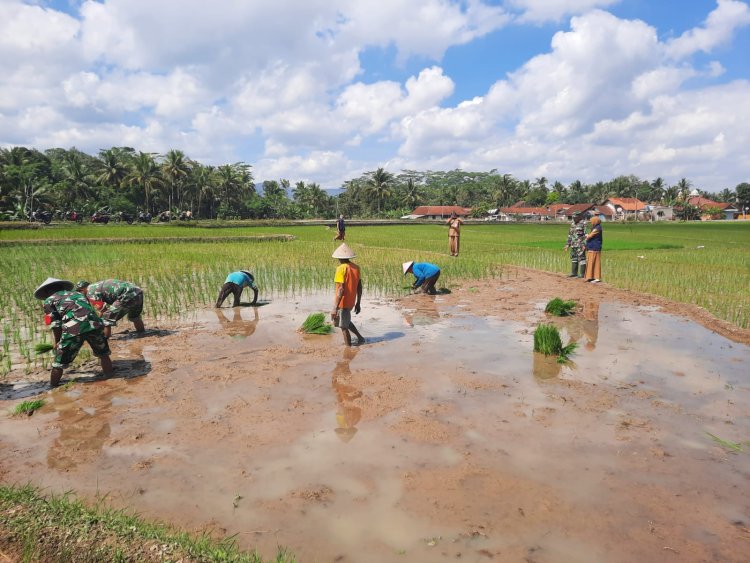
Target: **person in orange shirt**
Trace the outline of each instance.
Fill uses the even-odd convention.
[[[334,325],[341,328],[345,344],[351,346],[351,332],[357,337],[357,344],[362,344],[366,341],[351,321],[351,310],[354,309],[355,314],[359,314],[361,308],[362,286],[359,266],[349,260],[356,257],[352,249],[344,242],[331,256],[340,260],[340,264],[336,270],[334,281],[335,285],[335,293],[334,306],[331,315]]]

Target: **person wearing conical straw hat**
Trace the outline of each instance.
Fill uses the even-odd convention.
[[[433,295],[437,293],[435,285],[440,276],[441,272],[439,267],[430,263],[417,263],[413,261],[402,263],[403,274],[405,275],[410,272],[415,276],[415,281],[412,287],[412,291],[416,293],[421,292]]]
[[[34,297],[44,301],[45,323],[52,328],[55,340],[54,356],[50,376],[50,383],[52,387],[58,386],[63,375],[63,371],[75,358],[84,342],[88,342],[95,356],[99,358],[104,375],[110,375],[113,370],[108,343],[104,333],[104,324],[84,294],[74,290],[74,284],[69,281],[49,277],[35,290]]]
[[[357,256],[346,243],[342,243],[331,256],[338,259],[340,263],[336,270],[334,279],[335,285],[335,297],[331,316],[335,326],[341,328],[345,344],[351,347],[351,332],[357,337],[357,344],[362,344],[366,341],[351,321],[351,312],[353,307],[355,314],[359,314],[361,308],[362,284],[359,266],[350,261]]]
[[[254,292],[254,296],[251,305],[256,304],[258,297],[258,289],[255,283],[255,279],[252,273],[247,270],[239,270],[228,275],[217,299],[215,307],[220,308],[227,297],[232,294],[234,299],[233,303],[233,307],[239,307],[241,295],[245,287],[249,288]]]

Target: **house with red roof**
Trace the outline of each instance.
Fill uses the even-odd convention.
[[[471,208],[469,208],[458,206],[419,206],[413,210],[411,214],[407,215],[401,218],[418,219],[446,219],[450,217],[453,212],[459,217],[464,218],[471,212]]]
[[[729,203],[725,203],[717,202],[701,196],[688,197],[687,203],[699,208],[702,211],[710,209],[715,209],[720,210],[720,213],[723,214],[722,219],[731,220],[737,219],[740,213],[738,208]],[[702,213],[701,220],[707,220],[716,219],[715,214]]]
[[[600,211],[604,208],[610,208],[612,220],[626,220],[630,218],[637,218],[643,215],[647,207],[645,203],[636,198],[609,198],[600,205],[598,207]]]

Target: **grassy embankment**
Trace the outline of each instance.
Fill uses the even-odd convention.
[[[104,502],[89,507],[71,495],[43,495],[40,490],[30,486],[22,487],[0,486],[0,559],[12,561],[86,562],[97,561],[117,562],[122,561],[185,562],[202,561],[263,563],[263,559],[257,554],[240,551],[232,539],[217,539],[207,535],[193,535],[178,531],[166,525],[147,521],[135,515],[108,507]],[[295,558],[281,550],[273,561],[277,563],[291,563]]]
[[[198,307],[210,307],[227,273],[243,267],[254,271],[263,298],[330,288],[335,261],[329,256],[337,244],[332,241],[332,231],[323,226],[249,227],[212,228],[167,225],[56,225],[30,230],[0,230],[0,283],[5,290],[0,295],[3,346],[0,373],[9,371],[12,363],[43,364],[49,359],[33,355],[33,344],[47,341],[50,332],[41,324],[40,304],[32,298],[33,289],[48,276],[95,281],[112,276],[135,282],[146,290],[146,318],[175,318]],[[613,286],[660,295],[676,301],[700,305],[720,318],[745,328],[750,325],[750,223],[604,224],[603,280]],[[400,264],[408,260],[437,262],[443,269],[441,284],[450,287],[458,281],[496,276],[504,263],[566,273],[570,260],[562,248],[567,234],[567,224],[467,224],[463,226],[461,256],[454,260],[447,255],[447,231],[443,225],[393,225],[349,228],[346,241],[358,252],[357,262],[363,267],[366,294],[399,294],[405,290]],[[293,241],[269,240],[265,236],[293,234]]]

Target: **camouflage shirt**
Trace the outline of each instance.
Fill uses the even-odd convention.
[[[44,310],[49,319],[51,328],[61,328],[64,334],[76,336],[103,328],[103,324],[95,310],[83,294],[75,291],[62,290],[55,293],[44,301]]]
[[[142,290],[137,286],[129,282],[115,279],[110,279],[93,283],[88,286],[88,296],[91,301],[99,301],[110,305],[118,301],[125,303],[129,302],[142,294]]]
[[[566,244],[572,249],[579,250],[585,250],[585,225],[582,220],[577,223],[573,221],[570,226]]]

